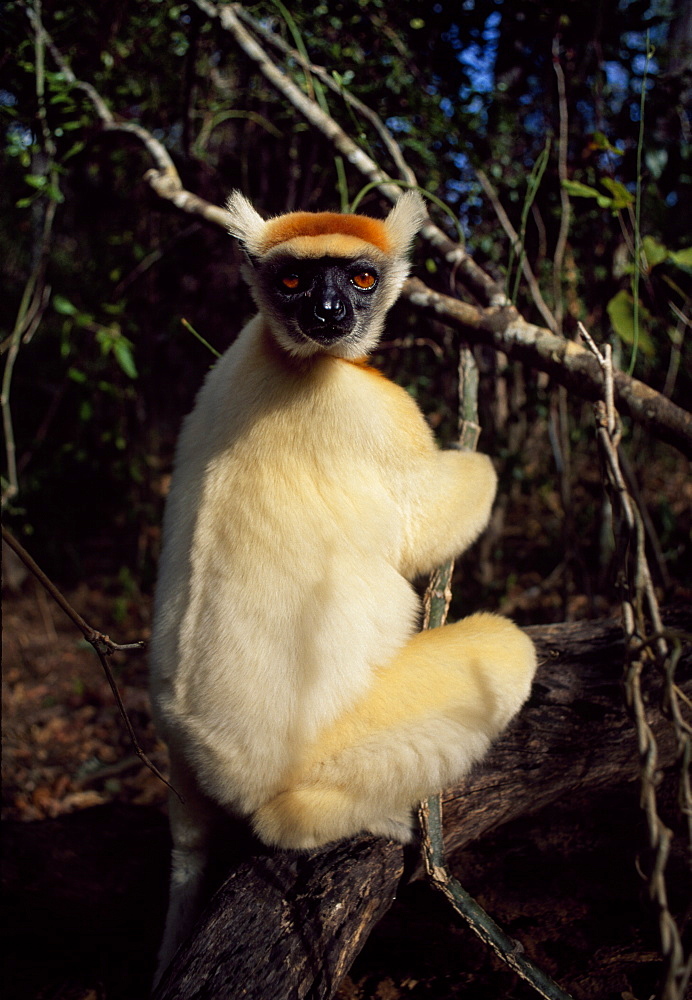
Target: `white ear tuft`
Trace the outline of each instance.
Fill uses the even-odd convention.
[[[228,224],[227,228],[230,234],[238,239],[244,249],[250,254],[257,253],[260,240],[264,230],[265,222],[245,196],[239,190],[233,190],[226,203],[226,208],[229,214]]]
[[[390,237],[396,254],[406,255],[414,238],[428,217],[424,201],[420,194],[414,190],[408,190],[399,197],[385,222]]]

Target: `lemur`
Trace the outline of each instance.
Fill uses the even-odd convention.
[[[165,513],[151,652],[151,687],[157,728],[169,745],[172,783],[185,800],[170,799],[173,852],[169,913],[160,958],[161,971],[191,927],[199,901],[210,839],[220,811],[246,818],[259,839],[278,848],[308,849],[365,832],[406,842],[412,835],[412,809],[420,799],[460,780],[517,712],[528,696],[537,661],[531,641],[509,620],[483,612],[437,629],[419,632],[419,600],[410,581],[466,549],[487,524],[496,489],[496,473],[486,455],[440,449],[412,396],[367,364],[408,271],[408,248],[427,216],[418,193],[402,194],[385,221],[355,214],[292,212],[265,221],[242,194],[234,191],[228,202],[228,228],[245,253],[244,273],[258,310],[210,373],[182,429]]]

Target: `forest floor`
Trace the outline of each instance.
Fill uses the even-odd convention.
[[[165,809],[166,789],[134,753],[97,659],[69,622],[32,579],[25,579],[17,590],[5,594],[3,694],[3,940],[6,1000],[144,1000],[165,907],[168,843]],[[578,1000],[647,1000],[654,995],[661,967],[655,916],[637,868],[645,831],[636,784],[569,801],[506,826],[466,850],[454,863],[465,885],[524,948]],[[443,1000],[453,998],[522,1000],[537,995],[502,964],[448,911],[446,903],[424,884],[410,885],[371,937],[339,991],[338,1000]],[[147,637],[148,603],[138,598],[122,608],[105,589],[81,587],[69,597],[84,618],[120,643]],[[115,654],[110,660],[121,694],[144,751],[165,772],[166,751],[153,732],[147,693],[144,654]],[[115,606],[121,624],[109,618]]]

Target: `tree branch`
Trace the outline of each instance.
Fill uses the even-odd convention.
[[[477,297],[496,304],[482,308],[433,291],[418,279],[408,279],[403,295],[421,313],[462,332],[468,344],[484,343],[552,376],[555,380],[583,398],[594,400],[599,398],[601,382],[598,364],[582,346],[525,321],[515,308],[508,304],[503,291],[455,244],[430,222],[421,233],[434,245]],[[217,17],[242,43],[247,54],[256,61],[265,74],[323,134],[332,139],[339,150],[370,179],[378,179],[379,190],[395,201],[400,191],[366,154],[359,150],[343,130],[274,65],[240,22],[231,6],[218,8],[207,0],[194,0],[208,16]],[[165,147],[141,126],[133,123],[118,124],[92,86],[77,80],[46,32],[48,46],[65,77],[90,97],[105,128],[133,135],[144,144],[157,166],[146,172],[145,179],[159,197],[172,203],[181,211],[200,217],[226,229],[228,216],[225,210],[206,201],[184,188],[176,168]],[[617,406],[657,436],[692,458],[692,415],[645,384],[619,371],[614,374]]]
[[[481,309],[430,289],[419,279],[409,278],[404,287],[403,295],[421,314],[435,319],[463,333],[465,339],[472,343],[485,343],[534,368],[548,373],[558,382],[584,399],[597,400],[602,394],[602,378],[598,363],[584,347],[525,321],[514,307]],[[661,439],[675,446],[687,456],[692,458],[692,415],[644,383],[620,371],[614,373],[615,396],[618,407]]]
[[[379,192],[394,204],[402,191],[369,155],[365,153],[317,103],[310,98],[283,72],[271,61],[265,51],[243,26],[236,12],[240,6],[235,4],[218,6],[207,0],[194,0],[197,6],[210,17],[218,19],[223,28],[231,33],[239,46],[276,90],[300,112],[309,124],[323,135],[369,182],[377,184]],[[504,289],[480,268],[466,252],[429,220],[422,229],[421,235],[456,273],[459,278],[480,301],[490,305],[500,305],[507,301]]]
[[[128,644],[116,644],[109,636],[90,626],[72,606],[16,538],[2,525],[2,539],[16,554],[41,585],[82,633],[86,641],[92,646],[98,657],[131,741],[134,750],[140,760],[172,791],[178,794],[174,788],[164,777],[142,749],[126,710],[112,672],[106,658],[116,651],[141,650],[144,646],[143,642]]]
[[[336,844],[318,851],[269,853],[258,845],[251,847],[212,899],[191,940],[181,949],[155,995],[158,1000],[214,1000],[220,996],[242,996],[247,1000],[294,1000],[329,1000],[376,922],[389,908],[401,879],[422,876],[418,854],[384,839],[366,838]],[[638,776],[637,736],[622,699],[623,634],[619,621],[611,619],[597,622],[572,623],[526,629],[537,646],[540,664],[531,700],[479,768],[444,796],[446,851],[453,868],[455,855],[467,844],[505,822],[533,813],[578,790],[603,788]],[[647,716],[658,745],[658,769],[668,767],[676,760],[677,748],[674,729],[652,699]],[[692,696],[692,652],[688,646],[677,667],[677,685],[686,697]],[[688,611],[663,613],[667,629],[690,630],[692,615]],[[585,727],[584,718],[599,721]]]

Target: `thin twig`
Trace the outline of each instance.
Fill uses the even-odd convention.
[[[477,169],[476,175],[505,233],[508,237],[521,263],[521,267],[535,305],[549,328],[554,333],[558,334],[558,323],[543,297],[527,256],[523,249],[519,235],[514,228],[491,182],[483,170]]]
[[[618,573],[626,647],[625,686],[627,701],[637,732],[640,760],[640,787],[641,805],[645,815],[653,858],[652,870],[648,880],[650,896],[657,908],[662,955],[665,961],[665,976],[661,996],[662,1000],[684,1000],[692,969],[692,953],[686,957],[679,928],[669,908],[665,872],[673,835],[657,812],[658,747],[647,717],[643,680],[653,664],[664,678],[664,705],[675,729],[681,773],[680,788],[680,809],[688,818],[689,849],[692,849],[692,791],[688,772],[692,755],[691,725],[684,720],[679,690],[674,679],[676,665],[679,658],[664,632],[645,551],[645,532],[641,515],[627,488],[618,457],[620,431],[613,399],[613,376],[612,353],[607,343],[601,352],[581,322],[580,333],[596,357],[603,372],[605,402],[595,404],[598,441],[603,456],[614,519],[613,530],[621,557]]]
[[[338,95],[373,126],[400,174],[401,179],[412,186],[419,185],[415,174],[404,158],[400,147],[380,117],[341,84],[323,67],[305,60],[301,53],[289,46],[281,36],[267,28],[258,21],[241,5],[237,5],[235,9],[238,17],[242,20],[268,43],[281,51],[283,55],[295,60],[305,72],[314,76]]]
[[[433,885],[444,894],[453,907],[466,921],[470,927],[484,943],[488,945],[503,962],[533,987],[539,995],[549,1000],[570,1000],[570,996],[565,992],[547,975],[524,955],[521,943],[507,935],[467,891],[451,876],[447,867],[442,846],[442,816],[439,796],[430,799],[421,806],[419,812],[423,829],[423,852],[426,871]]]
[[[377,163],[348,136],[340,126],[300,89],[297,84],[271,60],[263,48],[239,20],[236,4],[217,5],[207,0],[193,0],[207,16],[220,20],[221,27],[230,32],[241,49],[277,91],[319,132],[344,156],[345,160],[369,181],[376,184],[379,192],[392,203],[397,202],[402,190]],[[469,257],[464,248],[454,242],[431,221],[426,221],[420,234],[450,266],[456,266],[460,278],[479,300],[490,305],[500,306],[508,302],[503,289]]]
[[[425,868],[432,885],[442,893],[475,934],[496,953],[501,960],[533,986],[538,993],[549,1000],[570,1000],[569,996],[539,968],[523,955],[523,947],[519,942],[509,937],[452,875],[445,859],[441,797],[438,793],[420,804],[418,814]],[[475,451],[480,433],[478,418],[478,369],[471,349],[464,345],[460,354],[459,373],[459,450]],[[450,560],[432,573],[424,598],[424,629],[444,626],[451,599],[451,583],[454,561]]]
[[[144,648],[144,641],[121,645],[115,643],[106,635],[93,628],[82,618],[19,542],[6,527],[2,525],[2,538],[15,552],[24,564],[82,633],[85,639],[90,643],[107,654],[117,651],[140,649]]]
[[[672,397],[682,358],[682,347],[685,327],[689,328],[691,325],[690,320],[674,301],[668,299],[668,304],[677,319],[676,329],[671,329],[671,348],[668,369],[662,392],[666,397]]]
[[[560,193],[561,207],[559,231],[553,258],[553,306],[558,332],[562,332],[564,312],[562,290],[562,274],[571,218],[571,202],[563,181],[568,180],[567,163],[568,139],[568,110],[566,94],[565,78],[560,61],[559,37],[553,39],[552,54],[552,61],[557,80],[559,116],[558,161],[558,177],[560,184]]]
[[[45,283],[45,277],[57,204],[54,194],[58,184],[58,175],[55,162],[55,144],[47,122],[44,57],[45,40],[40,23],[41,0],[35,0],[36,12],[29,8],[34,31],[35,74],[38,115],[43,143],[47,159],[46,175],[48,179],[47,202],[43,217],[41,236],[35,261],[24,288],[13,330],[10,336],[0,392],[0,406],[4,433],[7,470],[7,485],[3,491],[2,500],[3,506],[18,493],[19,488],[13,420],[10,403],[11,387],[15,364],[23,338],[30,339],[39,323],[47,304],[50,292]]]
[[[180,798],[179,794],[154,765],[140,746],[106,657],[117,651],[125,651],[140,650],[144,648],[144,642],[121,644],[116,643],[107,635],[91,627],[72,606],[16,538],[2,525],[2,538],[13,550],[32,574],[75,625],[94,649],[98,657],[129,735],[134,751],[143,763],[170,789]]]

